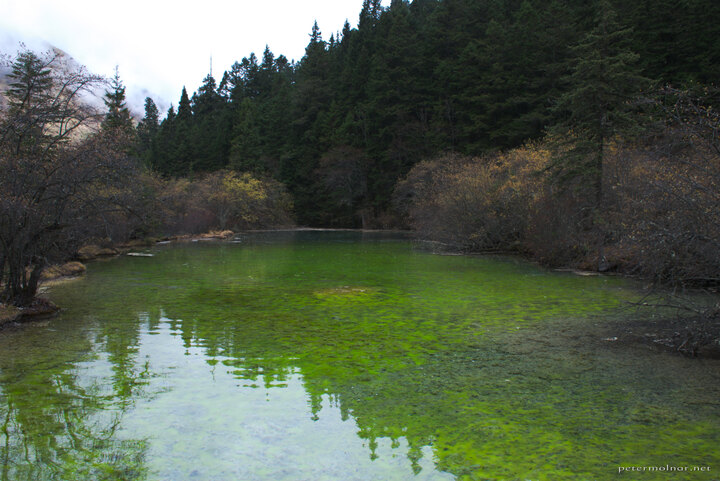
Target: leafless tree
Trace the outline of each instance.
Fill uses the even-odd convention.
[[[131,163],[113,137],[95,132],[101,116],[86,99],[104,81],[101,77],[90,74],[83,68],[70,68],[62,63],[59,54],[50,51],[42,55],[24,49],[11,59],[8,90],[4,94],[7,100],[0,114],[0,272],[1,278],[0,301],[24,307],[33,301],[42,269],[49,263],[67,257],[101,218],[100,213],[106,209],[116,209],[108,203],[116,198],[119,186],[126,183]]]

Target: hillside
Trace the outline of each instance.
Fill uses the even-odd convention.
[[[304,57],[297,65],[267,49],[260,58],[252,54],[230,66],[220,78],[207,77],[195,92],[182,91],[173,111],[158,132],[151,164],[164,175],[181,176],[227,168],[252,171],[284,182],[294,194],[300,223],[319,226],[386,226],[400,221],[393,216],[392,195],[395,185],[418,163],[448,149],[473,156],[517,147],[528,141],[538,140],[578,117],[592,118],[592,99],[571,99],[582,88],[606,93],[608,102],[657,95],[662,84],[678,87],[710,84],[720,78],[720,44],[709,40],[718,37],[720,4],[706,0],[647,4],[602,0],[590,2],[555,1],[414,0],[394,2],[386,9],[379,2],[365,1],[357,30],[346,24],[340,33],[328,36],[315,25]],[[617,121],[612,136],[624,129]]]

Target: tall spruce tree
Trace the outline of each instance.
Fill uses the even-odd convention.
[[[600,0],[597,4],[595,25],[573,49],[574,56],[571,60],[570,74],[566,79],[568,87],[557,103],[558,122],[552,132],[563,146],[552,168],[558,180],[563,184],[571,180],[578,180],[589,193],[589,197],[598,207],[602,199],[603,166],[608,144],[618,135],[627,135],[639,124],[635,102],[644,87],[648,87],[648,81],[641,76],[637,64],[639,56],[630,49],[631,30],[621,25],[609,0]]]
[[[263,140],[261,130],[258,122],[260,121],[257,103],[252,99],[246,98],[241,102],[240,106],[236,109],[232,139],[229,154],[229,164],[232,169],[240,171],[249,171],[257,173],[265,173],[266,167],[263,163]]]
[[[299,210],[307,217],[301,216],[299,220],[304,223],[323,223],[317,215],[323,215],[327,200],[318,198],[318,181],[315,172],[319,158],[326,149],[326,138],[328,115],[328,108],[331,104],[334,88],[328,77],[331,58],[317,22],[314,22],[310,36],[310,42],[306,48],[305,55],[298,66],[293,107],[293,152],[284,158],[280,169],[283,181],[287,183],[295,198]]]
[[[172,139],[174,143],[172,147],[171,169],[170,173],[174,175],[190,175],[193,171],[194,150],[193,135],[193,119],[191,103],[186,88],[183,87],[180,100],[178,106],[177,114],[172,123]]]
[[[143,118],[138,124],[136,129],[137,135],[137,151],[138,155],[147,166],[152,165],[153,149],[160,125],[159,122],[159,111],[155,103],[152,98],[147,97],[144,104],[145,110],[145,114]]]
[[[416,70],[423,63],[415,28],[412,22],[408,4],[399,0],[392,3],[391,7],[385,11],[375,26],[376,37],[382,40],[384,45],[373,55],[367,90],[369,99],[366,104],[371,130],[372,153],[375,157],[373,181],[369,187],[369,194],[383,203],[377,207],[386,209],[397,178],[404,176],[414,163],[431,153],[428,130],[429,100],[422,90],[425,85],[427,74]]]
[[[12,69],[8,76],[10,83],[6,96],[9,107],[8,115],[0,117],[4,124],[0,141],[0,145],[9,146],[12,154],[18,156],[22,155],[33,156],[46,151],[50,155],[55,151],[55,145],[48,148],[46,143],[51,137],[44,127],[43,123],[37,121],[35,117],[41,112],[43,117],[51,118],[58,115],[48,105],[48,99],[52,98],[49,93],[53,86],[53,79],[51,67],[52,61],[45,59],[30,51],[21,51],[12,65]],[[14,122],[6,121],[15,118]]]
[[[165,118],[161,123],[154,143],[155,147],[151,150],[150,159],[150,163],[153,169],[164,175],[173,175],[172,162],[174,154],[175,136],[175,126],[176,112],[172,103],[166,114]]]
[[[102,123],[102,127],[104,131],[113,133],[115,135],[130,135],[134,128],[129,110],[126,105],[125,100],[125,89],[120,78],[118,66],[116,67],[114,76],[110,83],[110,89],[106,91],[104,100],[107,110],[105,117]]]
[[[218,92],[214,77],[210,74],[205,77],[202,85],[194,95],[192,100],[193,120],[193,126],[192,135],[194,151],[195,152],[192,165],[193,171],[207,172],[223,168],[227,163],[227,157],[229,146],[229,126],[225,125],[227,117],[225,113],[225,101]]]

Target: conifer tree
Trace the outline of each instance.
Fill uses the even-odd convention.
[[[202,85],[194,95],[192,100],[193,120],[192,140],[194,156],[192,163],[193,171],[208,172],[222,168],[227,164],[227,156],[229,145],[230,125],[226,125],[225,102],[217,91],[215,80],[210,73],[204,80]]]
[[[578,180],[589,190],[591,198],[597,206],[602,198],[602,183],[604,159],[606,148],[616,135],[630,132],[638,123],[634,103],[647,81],[640,74],[637,66],[638,56],[629,47],[630,30],[620,25],[615,12],[608,0],[600,0],[597,5],[595,26],[575,47],[566,91],[559,99],[556,109],[561,117],[553,130],[559,141],[564,143],[563,152],[552,167],[560,183],[574,179]]]
[[[156,148],[151,149],[150,158],[150,163],[153,168],[160,173],[166,175],[172,175],[172,160],[174,155],[175,137],[175,124],[176,114],[174,106],[171,104],[166,114],[165,118],[161,123],[154,143]]]
[[[148,97],[145,100],[145,114],[143,118],[138,124],[136,131],[137,133],[137,151],[138,155],[147,165],[151,165],[152,153],[152,149],[159,131],[159,112],[157,107],[152,98]]]
[[[53,85],[52,71],[49,67],[53,62],[42,58],[31,51],[21,51],[18,55],[8,76],[10,83],[7,95],[7,99],[9,106],[8,118],[17,120],[5,124],[0,141],[5,145],[9,145],[13,155],[19,155],[28,148],[26,155],[34,155],[36,150],[45,151],[46,141],[50,138],[43,124],[35,119],[40,113],[42,117],[52,118],[57,115],[48,105],[48,100],[53,98],[49,93]],[[50,154],[55,149],[46,149]],[[6,120],[4,115],[0,120]]]
[[[236,112],[236,116],[234,124],[233,137],[230,149],[229,158],[229,164],[232,169],[240,171],[248,171],[258,173],[265,173],[266,169],[262,162],[263,152],[262,134],[258,125],[259,117],[256,103],[251,99],[244,99]]]
[[[359,29],[365,29],[374,27],[382,12],[381,0],[363,0],[363,2],[359,20]]]
[[[259,95],[264,96],[269,96],[272,92],[272,84],[274,79],[274,75],[276,71],[275,59],[274,55],[267,45],[266,45],[258,72],[257,85]]]
[[[371,195],[388,201],[396,179],[404,175],[417,160],[430,154],[427,116],[430,107],[422,88],[426,87],[424,80],[425,74],[416,70],[423,65],[415,30],[412,24],[408,5],[402,1],[396,1],[385,11],[375,27],[375,32],[379,39],[384,39],[384,47],[378,50],[372,58],[370,76],[367,87],[369,100],[367,105],[376,159],[375,168],[383,171],[385,175],[376,174],[370,188]]]
[[[187,91],[185,87],[183,87],[180,100],[178,105],[177,114],[176,118],[178,122],[190,122],[192,118],[192,108],[190,100]]]
[[[314,47],[319,44],[323,44],[322,34],[318,25],[317,21],[315,21],[312,28],[310,36],[311,37],[310,42],[310,46],[307,48]]]
[[[172,132],[171,136],[174,143],[172,147],[171,169],[170,172],[173,175],[189,175],[193,170],[194,151],[193,136],[193,119],[191,103],[185,87],[183,88],[178,106],[177,114],[172,123]]]
[[[234,62],[229,71],[225,71],[218,87],[218,94],[227,102],[237,102],[243,93],[242,65],[238,61]]]
[[[133,125],[131,116],[125,102],[125,89],[119,75],[119,69],[116,67],[114,76],[110,83],[110,90],[106,90],[104,101],[107,108],[107,112],[102,123],[103,130],[107,132],[111,132],[116,135],[129,135],[133,129]]]

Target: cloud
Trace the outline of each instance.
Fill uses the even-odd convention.
[[[43,40],[67,52],[93,72],[111,77],[117,64],[133,110],[142,112],[144,96],[152,96],[161,109],[167,109],[172,101],[176,104],[183,86],[193,93],[208,72],[212,55],[214,75],[217,79],[235,62],[255,51],[259,57],[267,44],[276,55],[282,54],[297,61],[303,56],[313,22],[317,19],[325,38],[342,29],[346,18],[355,26],[361,8],[362,0],[267,0],[263,2],[244,0],[217,0],[213,2],[154,0],[127,0],[123,2],[100,2],[96,0],[72,0],[65,2],[50,0],[11,0],[11,4],[0,17],[0,31],[8,32],[29,43],[40,44]]]

